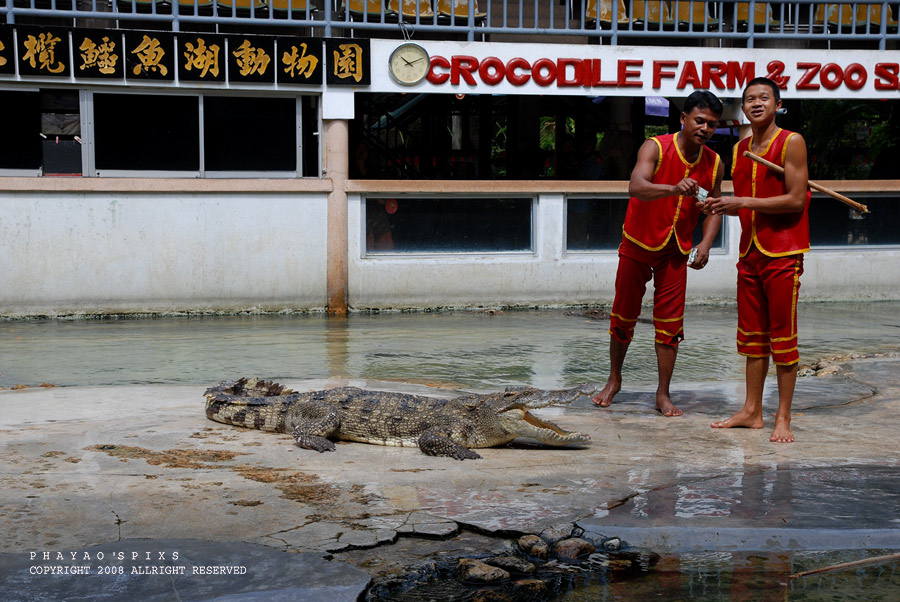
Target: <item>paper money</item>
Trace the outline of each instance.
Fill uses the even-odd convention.
[[[701,187],[700,186],[698,192],[696,195],[697,200],[702,204],[705,204],[709,193],[709,191]]]

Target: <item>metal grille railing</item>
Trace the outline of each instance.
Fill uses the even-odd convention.
[[[271,0],[0,0],[0,19],[8,23],[31,23],[82,26],[93,21],[104,26],[165,28],[174,31],[214,28],[234,28],[261,33],[307,30],[310,35],[388,37],[412,36],[421,31],[437,38],[459,40],[533,41],[537,37],[545,41],[577,41],[578,37],[610,44],[639,43],[647,40],[713,40],[722,45],[753,47],[759,40],[799,40],[849,43],[860,47],[886,49],[899,42],[900,1],[862,0],[840,3],[805,0],[740,1],[734,0]]]

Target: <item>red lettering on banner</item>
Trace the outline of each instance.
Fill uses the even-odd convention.
[[[531,78],[531,66],[529,62],[523,58],[517,57],[510,60],[506,66],[506,78],[513,86],[520,86],[526,84]],[[521,69],[526,70],[522,73],[517,73],[516,69]]]
[[[618,84],[618,80],[603,80],[601,70],[601,59],[593,59],[594,62],[592,67],[593,73],[593,78],[590,84],[594,87],[616,87]]]
[[[820,80],[822,84],[826,89],[833,90],[839,87],[843,82],[844,76],[843,71],[839,65],[832,63],[830,63],[823,66],[820,73]]]
[[[755,77],[755,62],[738,63],[737,61],[729,61],[727,64],[727,85],[728,89],[741,89],[751,80]]]
[[[426,79],[431,83],[437,85],[445,83],[449,78],[449,73],[435,73],[435,67],[446,69],[450,67],[450,63],[446,58],[439,56],[433,56],[430,61],[430,68]]]
[[[450,80],[453,85],[459,85],[461,76],[469,85],[477,85],[473,73],[477,71],[479,62],[477,58],[470,56],[460,55],[462,56],[453,56],[451,60],[451,71]]]
[[[701,87],[701,81],[695,65],[692,61],[688,61],[684,65],[678,82],[676,86],[679,89],[684,89],[689,84],[696,89]]]
[[[661,87],[661,81],[663,77],[675,79],[675,71],[664,71],[663,68],[674,68],[678,66],[679,62],[675,60],[659,60],[653,62],[652,75],[652,86],[655,90]]]
[[[725,84],[723,81],[722,76],[726,75],[728,70],[725,62],[717,61],[704,61],[702,64],[702,87],[708,89],[712,87],[711,84],[714,84],[717,89],[725,89]]]
[[[506,61],[491,55],[482,60],[470,55],[455,55],[449,58],[434,55],[431,59],[427,80],[434,85],[446,84],[475,86],[479,85],[496,86],[506,81],[515,86],[523,86],[531,82],[542,87],[556,86],[562,88],[581,86],[585,88],[640,88],[645,84],[644,59],[617,59],[614,79],[603,80],[602,59],[558,58],[540,58],[532,63],[519,56]],[[739,90],[757,74],[754,61],[682,61],[674,59],[653,60],[650,78],[652,89],[664,88],[670,80],[678,90],[689,89]],[[851,63],[845,67],[838,63],[796,62],[798,74],[796,86],[797,91],[837,90],[843,86],[852,91],[863,90],[868,82],[868,66],[858,63]],[[875,90],[900,90],[900,63],[877,63],[873,69]],[[784,61],[774,60],[766,64],[766,77],[772,79],[780,89],[786,89],[792,77],[787,75]]]
[[[867,72],[864,66],[857,63],[853,63],[848,65],[844,72],[844,82],[846,86],[852,90],[859,90],[864,86],[867,80]]]
[[[817,74],[822,66],[818,63],[797,62],[798,69],[805,69],[804,73],[801,75],[796,87],[797,90],[815,90],[819,88],[818,83],[813,82],[813,79]]]
[[[896,90],[900,89],[900,64],[896,63],[879,63],[875,65],[874,72],[877,78],[874,83],[875,90]]]
[[[765,76],[770,79],[781,89],[786,89],[788,83],[791,77],[780,75],[784,72],[785,64],[781,61],[770,61],[767,66],[768,74]]]
[[[506,71],[503,61],[496,57],[488,57],[481,62],[478,70],[479,76],[484,83],[490,85],[497,85],[504,79]]]
[[[535,62],[532,67],[532,79],[539,85],[544,86],[548,86],[556,79],[557,75],[556,63],[548,58],[543,58],[536,61]],[[542,69],[547,69],[547,74],[546,75],[542,73]]]
[[[580,86],[584,81],[584,65],[587,61],[582,59],[560,58],[557,62],[557,84],[559,87]],[[567,79],[567,69],[571,66],[573,70],[573,75],[572,79]]]
[[[643,65],[644,60],[634,59],[624,59],[618,61],[618,87],[642,87],[642,81],[634,81],[629,78],[634,77],[640,77],[641,74],[639,70],[638,71],[630,70],[629,67],[639,67]]]

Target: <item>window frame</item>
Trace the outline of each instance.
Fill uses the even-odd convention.
[[[603,249],[570,249],[568,243],[569,219],[569,200],[595,200],[616,201],[623,200],[627,202],[629,198],[627,194],[612,194],[600,195],[578,194],[567,194],[564,199],[563,232],[562,236],[563,250],[564,255],[569,256],[602,255],[617,255],[619,245],[621,241],[621,234],[614,247]],[[727,255],[729,251],[730,220],[723,218],[718,236],[721,238],[722,244],[718,246],[711,246],[710,255]]]
[[[263,90],[189,90],[181,88],[168,90],[141,87],[117,88],[82,86],[78,88],[81,130],[81,177],[114,178],[264,179],[322,179],[322,123],[321,102],[316,102],[310,107],[306,107],[307,98],[317,99],[317,93],[280,92]],[[140,95],[145,96],[183,96],[194,97],[198,99],[199,149],[199,170],[166,170],[98,169],[96,165],[96,152],[94,94]],[[292,98],[294,102],[295,131],[294,136],[295,159],[293,170],[262,171],[256,170],[207,170],[204,144],[204,98],[213,96],[235,98]],[[304,165],[309,159],[304,156],[304,139],[309,135],[309,124],[304,124],[304,115],[308,108],[315,112],[315,130],[311,133],[317,144],[305,150],[315,154],[318,173],[304,175]],[[0,166],[0,177],[45,177],[42,166],[35,169],[5,168]],[[3,86],[0,81],[0,92],[39,92],[43,89],[63,88],[67,86],[41,85],[35,87]]]
[[[359,238],[360,258],[366,260],[387,260],[433,258],[458,258],[467,260],[482,257],[536,258],[538,254],[538,241],[537,236],[539,204],[539,194],[524,192],[517,194],[512,193],[492,194],[468,194],[464,193],[454,194],[428,193],[413,194],[361,193],[359,197]],[[369,251],[366,244],[367,234],[367,203],[369,199],[402,199],[407,201],[414,200],[449,199],[476,201],[480,199],[530,199],[529,235],[528,240],[529,249],[521,250],[505,250],[493,251],[489,250],[407,251]]]

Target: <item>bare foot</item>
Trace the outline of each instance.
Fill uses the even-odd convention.
[[[794,437],[790,429],[790,421],[779,418],[776,418],[775,425],[770,441],[773,442],[781,442],[785,443],[794,442]]]
[[[621,389],[621,382],[611,379],[606,384],[603,389],[592,398],[594,404],[601,407],[607,407],[611,404],[614,397]]]
[[[675,406],[668,395],[657,395],[656,408],[660,413],[667,417],[674,417],[683,415],[683,411]]]
[[[728,419],[711,423],[711,428],[734,428],[738,427],[749,428],[754,428],[758,429],[763,428],[763,420],[761,416],[757,416],[746,412],[742,411],[737,413]]]

